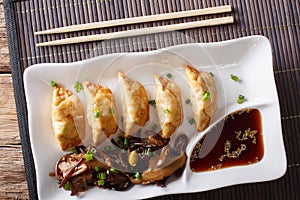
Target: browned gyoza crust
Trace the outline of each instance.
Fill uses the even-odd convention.
[[[126,136],[132,135],[136,132],[138,127],[141,127],[145,125],[145,124],[149,119],[149,109],[148,96],[145,89],[140,83],[129,78],[124,74],[124,73],[120,72],[118,74],[121,97],[123,109],[123,117],[124,131]]]
[[[99,85],[87,81],[83,83],[84,94],[85,93],[87,101],[87,117],[89,125],[92,127],[92,132],[94,145],[98,145],[117,131],[118,127],[118,119],[116,107],[113,94],[108,87],[103,87]]]
[[[218,96],[216,87],[214,79],[212,75],[206,72],[202,72],[188,65],[187,64],[186,68],[186,74],[187,82],[189,86],[190,90],[190,99],[192,106],[192,110],[195,121],[198,131],[202,131],[206,129],[210,122],[211,118],[217,109],[218,107]],[[203,100],[203,96],[206,91],[209,92],[210,97],[206,100]]]
[[[162,137],[165,138],[169,138],[181,124],[183,119],[183,113],[181,99],[181,94],[180,89],[175,82],[172,81],[157,74],[154,75],[154,80],[156,91],[156,108],[160,124],[162,131]]]
[[[80,144],[82,139],[85,134],[85,122],[83,108],[81,103],[78,97],[77,97],[69,91],[60,86],[57,85],[53,91],[52,112],[52,123],[55,135],[61,149],[65,151],[66,150],[76,146]]]

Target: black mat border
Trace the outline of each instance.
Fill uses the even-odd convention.
[[[7,31],[7,37],[10,59],[10,65],[12,76],[16,107],[17,115],[18,119],[19,133],[22,145],[22,151],[24,160],[24,164],[25,168],[30,199],[34,200],[38,199],[37,193],[36,180],[36,176],[34,162],[32,154],[29,133],[27,115],[27,109],[25,96],[23,82],[23,73],[21,69],[20,62],[19,47],[17,34],[15,21],[14,8],[14,1],[10,0],[4,0],[3,2],[5,14],[6,27]]]

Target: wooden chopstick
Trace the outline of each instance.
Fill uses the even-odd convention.
[[[41,47],[42,46],[48,46],[61,45],[79,43],[95,41],[114,39],[119,38],[130,37],[134,36],[151,34],[158,33],[187,29],[199,27],[212,26],[220,25],[225,24],[229,24],[234,22],[234,18],[231,16],[227,17],[217,18],[205,20],[185,23],[167,25],[163,26],[153,27],[123,31],[103,34],[99,34],[86,36],[75,37],[58,40],[51,41],[47,42],[39,43],[35,46]]]
[[[47,34],[62,33],[78,31],[94,29],[109,27],[116,26],[132,24],[159,21],[172,19],[188,17],[204,15],[223,13],[229,12],[233,11],[230,5],[226,5],[224,6],[214,7],[194,10],[178,12],[171,13],[167,13],[154,15],[138,17],[121,19],[117,20],[112,20],[100,22],[91,23],[78,25],[74,25],[65,27],[58,28],[35,32],[34,34],[36,35]]]

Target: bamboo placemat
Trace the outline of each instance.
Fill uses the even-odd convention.
[[[24,159],[31,199],[37,199],[34,167],[31,152],[28,131],[26,106],[24,94],[22,74],[25,68],[33,64],[50,62],[61,63],[72,62],[106,54],[121,52],[148,51],[174,45],[195,42],[211,42],[222,41],[252,35],[263,35],[269,38],[273,49],[274,65],[274,72],[280,103],[282,127],[288,162],[288,166],[286,174],[278,180],[262,183],[238,185],[200,193],[173,195],[155,198],[153,199],[300,199],[299,189],[300,185],[300,106],[299,102],[300,96],[300,75],[299,71],[300,61],[300,24],[299,20],[300,12],[300,4],[298,0],[268,0],[264,1],[258,0],[82,0],[30,0],[20,1],[4,0],[5,11],[11,60],[11,65],[17,109]],[[112,32],[138,28],[155,26],[206,19],[211,18],[206,16],[149,23],[116,27],[65,34],[34,36],[33,32],[70,25],[164,13],[196,9],[224,5],[232,5],[234,12],[235,23],[231,25],[193,29],[180,31],[181,34],[167,33],[112,40],[62,46],[37,48],[35,44],[41,42],[68,37]],[[223,13],[218,16],[225,16]]]

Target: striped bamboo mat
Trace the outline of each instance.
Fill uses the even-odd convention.
[[[222,41],[252,35],[263,35],[269,38],[272,46],[274,59],[274,74],[277,86],[281,110],[283,134],[288,160],[288,167],[286,175],[278,180],[264,183],[238,185],[201,193],[174,195],[159,197],[154,199],[283,199],[300,199],[299,189],[300,185],[300,106],[299,102],[300,96],[300,74],[299,70],[300,62],[300,4],[298,0],[169,0],[39,0],[16,1],[4,0],[11,60],[11,66],[14,84],[21,138],[23,147],[25,165],[27,172],[31,199],[36,199],[35,176],[28,134],[27,117],[22,78],[23,70],[31,64],[53,62],[59,63],[73,62],[101,55],[119,52],[148,51],[178,44],[194,42],[211,42]],[[62,46],[37,48],[34,44],[56,39],[77,36],[112,32],[147,27],[201,20],[211,18],[206,16],[171,20],[149,23],[116,27],[65,34],[34,36],[34,32],[56,27],[117,19],[204,8],[231,4],[234,11],[235,24],[179,31],[183,34],[165,33],[127,38]],[[218,16],[225,16],[225,13]]]

